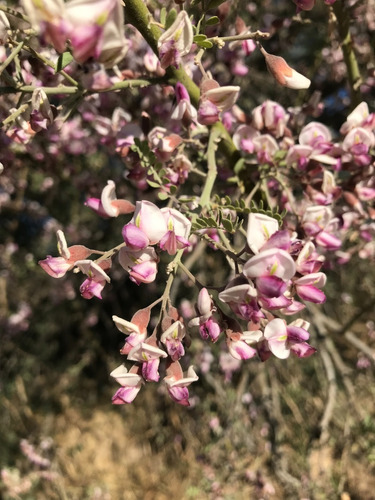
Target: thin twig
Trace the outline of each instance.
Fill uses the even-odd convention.
[[[326,349],[323,346],[320,351],[321,358],[326,372],[328,384],[328,392],[327,399],[324,412],[320,422],[321,435],[319,440],[320,444],[324,444],[328,440],[329,436],[328,428],[333,415],[333,411],[336,404],[337,389],[336,372],[331,358]]]

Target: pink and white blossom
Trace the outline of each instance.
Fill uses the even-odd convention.
[[[144,381],[140,372],[140,367],[134,364],[131,369],[128,371],[124,365],[120,365],[110,373],[110,376],[114,378],[122,387],[118,390],[112,398],[112,403],[117,405],[124,404],[129,404],[134,400],[138,393],[144,383]]]
[[[194,370],[193,366],[189,366],[186,374],[183,373],[180,365],[178,361],[169,364],[167,368],[167,376],[163,380],[166,385],[169,395],[173,401],[183,406],[190,406],[189,399],[189,392],[187,388],[190,384],[198,380],[198,377]]]

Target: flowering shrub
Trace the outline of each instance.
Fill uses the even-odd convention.
[[[93,197],[89,192],[81,210],[92,210],[99,220],[117,218],[122,221],[116,246],[102,250],[88,248],[78,240],[69,247],[62,230],[57,230],[58,256],[49,255],[38,263],[51,277],[59,279],[70,272],[82,274],[81,297],[101,299],[112,279],[112,270],[118,263],[131,281],[144,288],[158,280],[165,286],[158,298],[132,316],[113,317],[114,325],[127,336],[121,351],[126,360],[110,374],[121,386],[111,399],[114,404],[131,403],[145,383],[162,381],[172,401],[189,406],[189,386],[198,379],[199,367],[190,366],[189,348],[192,336],[199,335],[207,344],[224,343],[228,355],[239,361],[257,357],[265,363],[272,355],[285,360],[291,353],[304,359],[317,351],[309,342],[309,324],[300,313],[311,304],[325,303],[326,270],[347,263],[354,254],[373,261],[375,254],[373,201],[375,197],[374,155],[375,151],[375,116],[361,97],[361,78],[352,45],[346,42],[343,48],[351,94],[351,110],[337,132],[317,120],[324,110],[318,94],[310,89],[318,84],[290,66],[284,58],[272,53],[272,28],[252,31],[240,17],[232,26],[225,25],[229,3],[192,1],[190,5],[167,11],[166,7],[149,8],[138,0],[98,0],[42,1],[25,0],[17,10],[1,6],[0,29],[2,43],[0,53],[3,102],[0,109],[4,131],[0,156],[5,179],[18,154],[49,165],[61,158],[95,154],[98,148],[119,161],[123,174],[120,184],[109,178]],[[247,73],[247,55],[261,54],[272,78],[272,85],[291,88],[289,108],[269,98],[248,111],[239,107],[243,86],[232,84],[234,75],[240,79]],[[227,280],[219,286],[206,276],[204,282],[185,264],[195,252],[203,263],[211,249],[224,256],[228,264]],[[195,315],[184,314],[173,289],[181,283],[180,275],[185,275],[196,289]],[[343,34],[344,2],[325,1],[325,9],[336,17],[339,38],[350,37],[349,23]],[[298,15],[315,8],[315,1],[295,1]],[[228,59],[223,70],[210,60],[221,50]],[[122,183],[129,184],[128,198],[116,197]]]

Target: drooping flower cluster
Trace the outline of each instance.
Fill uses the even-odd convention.
[[[225,289],[217,295],[220,301],[226,303],[237,318],[247,322],[248,330],[243,331],[238,321],[225,315],[217,302],[221,317],[216,330],[225,330],[227,346],[232,356],[238,359],[250,359],[258,353],[262,361],[267,359],[271,353],[280,358],[287,358],[291,352],[302,358],[314,353],[315,349],[308,344],[308,323],[298,320],[294,321],[288,326],[283,319],[273,317],[278,312],[284,315],[293,315],[305,308],[304,304],[295,299],[296,295],[304,301],[319,303],[325,302],[325,296],[321,289],[325,285],[326,277],[320,270],[324,260],[316,252],[312,241],[304,243],[296,238],[291,238],[287,230],[279,230],[277,220],[266,215],[253,213],[249,217],[247,240],[249,249],[254,255],[244,262],[242,272],[229,282]],[[198,300],[197,309],[202,316],[190,322],[190,325],[198,324],[203,338],[209,338],[205,331],[212,332],[207,325],[213,305],[208,305],[209,296],[205,288],[200,293],[200,297],[206,297],[207,309],[203,315],[202,299]],[[210,334],[212,340],[217,342],[218,336]]]
[[[122,364],[110,373],[121,386],[112,399],[113,404],[124,404],[132,402],[145,382],[158,382],[160,378],[159,367],[161,359],[166,359],[165,374],[163,381],[172,400],[184,406],[189,406],[189,393],[187,387],[199,378],[191,365],[188,369],[187,374],[184,376],[179,360],[185,353],[182,342],[185,336],[185,326],[176,309],[170,307],[162,322],[162,328],[163,332],[159,340],[155,331],[151,336],[147,336],[147,328],[150,318],[150,308],[140,310],[135,314],[130,322],[116,316],[113,319],[118,329],[128,336],[121,353],[127,355],[127,360],[135,362],[129,370]]]

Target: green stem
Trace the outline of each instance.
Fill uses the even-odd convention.
[[[22,20],[30,24],[30,22],[28,18],[20,12],[15,10],[10,7],[4,5],[0,5],[0,11],[6,12],[5,13]]]
[[[56,72],[57,68],[54,62],[48,59],[30,47],[26,45],[22,48],[31,54],[36,58],[45,64],[50,67]],[[73,78],[63,70],[59,71],[59,73],[70,83],[75,86],[79,87],[79,83]]]
[[[217,148],[217,144],[221,135],[221,131],[220,128],[214,126],[211,128],[210,135],[207,150],[207,161],[208,171],[203,190],[201,195],[199,204],[202,208],[210,206],[211,195],[212,191],[217,175],[216,157],[215,155]]]
[[[83,92],[76,87],[68,86],[63,86],[63,85],[55,87],[37,87],[29,85],[23,85],[15,88],[11,87],[0,87],[0,95],[4,94],[17,93],[19,92],[24,93],[33,93],[37,89],[43,90],[47,94],[77,94]]]
[[[332,6],[332,8],[337,20],[337,28],[341,45],[343,52],[344,60],[347,70],[351,94],[351,104],[352,108],[356,107],[361,101],[360,87],[362,80],[355,52],[354,51],[352,37],[350,31],[350,17],[348,13],[348,6],[343,5],[345,0],[340,1],[336,1]]]
[[[22,113],[28,109],[29,105],[28,103],[26,104],[24,104],[21,106],[14,112],[5,119],[0,125],[3,126],[7,125],[14,122]]]
[[[0,77],[4,70],[13,60],[22,49],[24,45],[24,43],[22,40],[17,46],[11,53],[3,63],[1,64],[0,69]]]
[[[165,289],[163,293],[161,309],[159,323],[165,310],[170,296],[170,292],[176,273],[177,267],[179,266],[181,258],[184,252],[184,249],[180,249],[176,254],[172,262],[168,266],[169,275],[167,280]]]
[[[107,260],[105,259],[111,258],[116,254],[117,254],[120,249],[126,246],[126,243],[124,242],[120,244],[108,251],[103,253],[103,255],[94,261],[97,263],[97,264],[102,261]]]
[[[207,38],[207,40],[220,46],[223,42],[240,41],[251,39],[259,40],[260,39],[262,40],[270,38],[271,34],[267,32],[262,32],[258,30],[257,31],[238,35],[220,37],[214,36],[216,37]]]
[[[32,93],[36,88],[41,89],[47,94],[75,94],[82,93],[82,90],[75,86],[66,86],[60,85],[56,87],[39,87],[22,85],[18,87],[0,87],[0,95],[20,92],[25,93]],[[122,90],[123,89],[130,88],[145,87],[164,82],[166,81],[161,78],[150,79],[144,78],[146,79],[132,79],[119,82],[110,87],[102,89],[88,90],[83,91],[85,94],[100,93]]]

